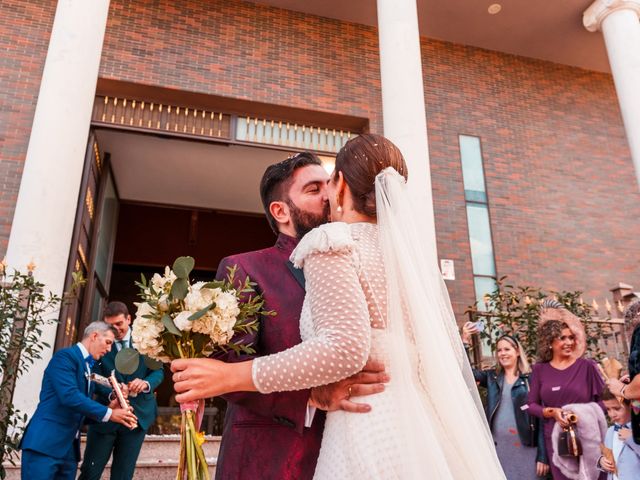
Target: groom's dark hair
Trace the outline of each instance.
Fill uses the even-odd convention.
[[[265,171],[261,180],[260,187],[260,193],[263,206],[269,225],[277,236],[279,233],[278,224],[271,214],[269,207],[273,201],[287,201],[289,188],[291,184],[294,171],[300,168],[310,165],[322,165],[319,157],[313,153],[308,151],[304,151],[288,158],[285,160],[269,166]]]

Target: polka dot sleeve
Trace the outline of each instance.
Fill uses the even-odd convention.
[[[307,256],[304,265],[306,293],[303,311],[308,307],[314,326],[314,332],[311,338],[283,352],[254,359],[253,366],[253,381],[259,391],[263,393],[304,389],[336,382],[360,371],[368,359],[370,346],[370,322],[367,305],[350,250],[344,249],[337,251],[316,252]]]

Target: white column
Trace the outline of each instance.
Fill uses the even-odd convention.
[[[377,0],[383,116],[384,135],[398,146],[404,155],[409,171],[409,185],[417,210],[424,216],[429,228],[433,235],[433,239],[425,239],[425,245],[433,244],[435,253],[435,228],[429,160],[423,78],[416,0]]]
[[[618,98],[626,134],[635,168],[637,180],[640,185],[640,20],[640,0],[596,0],[583,14],[583,23],[586,29],[592,32],[602,30]]]
[[[58,0],[57,7],[44,68],[7,251],[7,259],[9,266],[25,272],[27,264],[32,261],[36,264],[35,277],[45,284],[45,289],[62,295],[85,153],[110,0]],[[43,360],[31,367],[28,373],[17,384],[14,400],[15,406],[31,414],[36,406],[43,372],[52,352],[44,351]],[[56,328],[55,324],[44,332],[41,340],[54,345]]]

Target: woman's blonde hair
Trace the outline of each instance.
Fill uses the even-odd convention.
[[[517,352],[518,356],[516,367],[519,374],[529,374],[531,371],[531,367],[523,348],[521,344],[518,339],[508,334],[504,334],[497,340],[496,345],[503,340],[510,344]],[[503,370],[503,368],[498,361],[496,367],[496,372],[500,374]]]

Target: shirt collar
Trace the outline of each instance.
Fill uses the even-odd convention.
[[[121,342],[126,342],[127,345],[130,345],[131,332],[131,328],[129,326],[129,328],[123,339],[122,338]]]
[[[81,352],[83,359],[87,359],[86,358],[89,354],[88,350],[86,348],[82,342],[79,342],[75,345],[77,345]]]
[[[282,250],[289,255],[291,254],[299,242],[299,238],[292,237],[281,232],[278,236],[275,246],[279,249]]]

